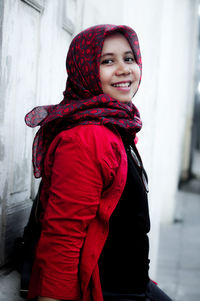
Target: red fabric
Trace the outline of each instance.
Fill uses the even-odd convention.
[[[43,162],[47,151],[50,144],[56,135],[63,130],[70,128],[78,124],[101,124],[118,127],[122,129],[130,136],[134,139],[136,133],[140,130],[142,125],[139,113],[136,107],[131,103],[128,105],[110,97],[109,95],[103,94],[99,76],[99,70],[100,58],[104,40],[107,35],[116,32],[122,33],[127,39],[133,51],[137,63],[142,71],[142,67],[140,51],[138,39],[134,30],[130,27],[121,25],[119,26],[105,24],[107,25],[100,25],[88,28],[80,33],[73,39],[68,52],[66,65],[68,76],[64,98],[60,104],[36,107],[26,115],[25,120],[27,125],[31,127],[41,126],[35,137],[33,145],[33,164],[35,177],[41,177],[43,170]]]
[[[103,301],[98,270],[98,259],[108,234],[108,221],[120,198],[126,182],[127,170],[127,156],[120,135],[101,125],[80,125],[60,133],[52,142],[46,155],[44,167],[43,186],[41,194],[41,201],[45,210],[42,219],[42,233],[36,251],[36,258],[32,273],[30,285],[29,298],[37,296],[44,296],[62,300]]]

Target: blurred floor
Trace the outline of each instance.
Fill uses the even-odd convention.
[[[183,185],[182,190],[177,192],[177,206],[175,223],[168,225],[161,225],[161,231],[159,251],[159,256],[157,280],[161,288],[169,294],[174,301],[200,301],[200,180],[194,179]]]

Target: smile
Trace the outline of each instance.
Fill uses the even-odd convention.
[[[125,82],[115,83],[111,85],[114,87],[118,87],[125,88],[130,87],[131,83],[130,81],[129,82]]]

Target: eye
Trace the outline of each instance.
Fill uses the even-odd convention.
[[[108,65],[113,63],[113,59],[105,59],[100,63],[103,64]]]
[[[127,57],[126,56],[125,61],[131,63],[135,61],[135,58],[133,57]]]

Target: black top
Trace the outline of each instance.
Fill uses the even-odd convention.
[[[148,255],[149,251],[149,243],[147,234],[150,229],[150,225],[148,205],[147,194],[144,183],[144,170],[143,173],[143,181],[142,178],[142,167],[139,167],[142,163],[136,149],[134,147],[134,154],[131,146],[127,147],[128,169],[127,179],[124,191],[109,221],[109,234],[101,255],[99,261],[100,277],[103,291],[107,291],[117,293],[140,293],[144,292],[149,279],[148,275],[149,263]]]

